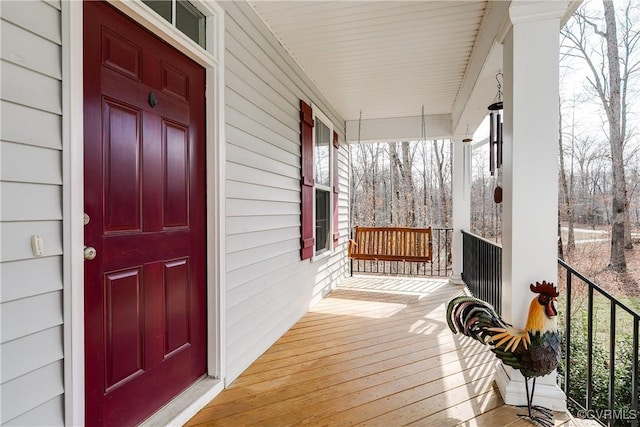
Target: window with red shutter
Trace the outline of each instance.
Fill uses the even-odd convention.
[[[331,251],[337,244],[339,236],[337,232],[338,228],[338,192],[337,153],[339,145],[337,133],[333,129],[331,121],[319,111],[314,111],[312,107],[301,100],[301,249],[301,259],[307,259]]]
[[[301,128],[301,260],[310,259],[314,254],[314,231],[313,222],[314,190],[313,167],[313,129],[314,125],[313,112],[310,105],[301,100],[300,102]]]
[[[339,242],[339,231],[338,216],[339,194],[338,154],[339,150],[339,141],[337,132],[334,131],[333,134],[333,247],[336,248]]]

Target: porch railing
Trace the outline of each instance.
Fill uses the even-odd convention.
[[[404,276],[448,277],[451,275],[451,241],[453,229],[440,227],[432,227],[432,262],[414,262],[394,261],[372,260],[351,260],[351,273],[384,274]],[[353,230],[351,235],[353,239]]]
[[[604,425],[614,426],[632,426],[637,427],[640,416],[638,412],[639,356],[639,342],[640,314],[613,296],[560,259],[559,262],[560,298],[566,309],[560,316],[564,352],[561,366],[558,370],[561,385],[564,389],[570,411],[579,417],[593,419]]]
[[[462,277],[470,291],[474,296],[492,304],[498,313],[501,313],[502,261],[502,248],[499,246],[477,235],[462,230],[463,236],[463,269]]]
[[[639,395],[640,369],[639,363],[640,347],[640,313],[615,297],[563,261],[559,259],[558,287],[560,291],[559,309],[559,326],[563,347],[561,364],[558,369],[559,382],[567,397],[568,410],[575,416],[594,420],[603,425],[638,427],[640,420]],[[473,295],[491,303],[500,314],[501,291],[501,248],[493,243],[473,234],[463,231],[463,279]]]

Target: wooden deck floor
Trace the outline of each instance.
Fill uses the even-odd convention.
[[[188,426],[214,425],[231,426],[283,426],[298,425],[331,426],[363,425],[372,426],[526,426],[531,424],[518,418],[516,408],[504,405],[493,379],[496,358],[486,347],[468,338],[453,335],[445,323],[445,305],[450,299],[462,292],[462,288],[440,280],[373,277],[353,277],[319,303],[225,390],[189,421]],[[556,414],[556,426],[568,423],[564,414]]]

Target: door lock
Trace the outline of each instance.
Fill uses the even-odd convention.
[[[85,246],[84,249],[84,259],[87,260],[92,260],[96,258],[97,252],[95,248],[90,246]]]

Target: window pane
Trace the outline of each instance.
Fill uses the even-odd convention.
[[[186,1],[179,0],[176,5],[176,27],[201,46],[205,48],[205,16],[201,13],[193,6]]]
[[[316,185],[330,186],[329,165],[330,167],[330,130],[325,124],[316,118],[314,154],[314,177]]]
[[[316,254],[317,254],[329,249],[330,235],[330,192],[325,190],[316,189],[315,194],[316,198],[315,202],[316,210],[315,239],[316,237]]]
[[[169,22],[172,22],[172,0],[143,0],[142,2],[148,6],[162,17]]]

